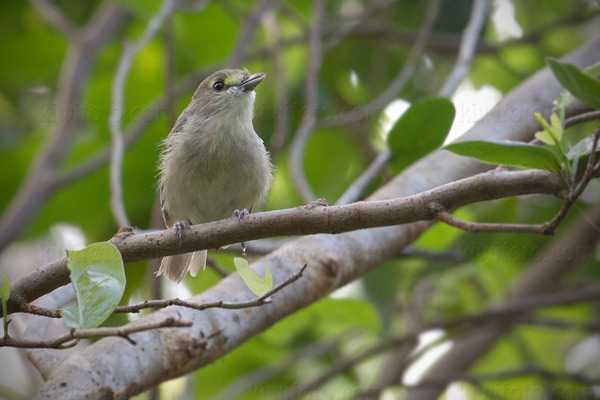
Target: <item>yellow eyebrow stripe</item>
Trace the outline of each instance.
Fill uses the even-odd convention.
[[[224,82],[226,85],[231,86],[239,85],[241,82],[243,78],[243,76],[241,75],[236,75],[234,76],[229,76],[225,77]]]

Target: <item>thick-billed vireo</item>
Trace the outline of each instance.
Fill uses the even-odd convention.
[[[263,142],[254,130],[252,122],[254,110],[255,89],[266,77],[265,73],[250,74],[247,70],[228,69],[214,72],[200,84],[187,108],[182,112],[165,141],[160,160],[160,176],[159,185],[162,216],[167,227],[173,227],[181,239],[188,224],[198,224],[226,218],[235,215],[243,217],[251,207],[264,200],[272,180],[272,165]],[[178,255],[163,258],[157,276],[162,274],[179,283],[188,271],[195,277],[201,267],[205,269],[207,250]]]

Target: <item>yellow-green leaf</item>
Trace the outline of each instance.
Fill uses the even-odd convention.
[[[0,284],[0,297],[3,301],[7,301],[10,297],[11,289],[10,281],[9,277],[5,274],[3,274],[4,282],[4,286]]]
[[[120,301],[125,288],[125,281],[124,264],[120,252],[115,246],[107,242],[91,244],[81,251],[68,251],[67,266],[71,272],[70,277],[77,295],[77,305],[74,309],[63,310],[61,314],[67,326],[74,328],[87,329],[96,327],[103,323],[112,313]]]
[[[548,131],[544,130],[543,131],[539,131],[535,133],[535,137],[544,143],[548,145],[556,145],[556,144],[553,137],[552,136]]]
[[[242,258],[237,257],[233,259],[236,269],[250,290],[257,296],[261,296],[270,291],[273,287],[273,278],[269,268],[265,264],[265,276],[261,279],[256,272],[250,268],[247,260]]]
[[[556,120],[558,117],[557,115],[552,124],[552,126],[543,118],[541,114],[536,112],[534,116],[542,126],[547,135],[540,135],[541,139],[536,132],[536,137],[545,143],[551,145],[559,145],[559,143],[562,138],[562,126],[560,122],[560,119]],[[558,128],[559,130],[555,132],[554,122],[558,121]],[[551,120],[553,119],[551,115]]]
[[[563,136],[563,132],[564,134],[562,123],[559,117],[556,113],[553,113],[550,118],[552,133],[559,143],[560,141],[561,143]]]

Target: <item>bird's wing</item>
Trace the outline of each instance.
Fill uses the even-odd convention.
[[[164,205],[165,198],[164,197],[164,187],[165,186],[161,185],[160,190],[160,195],[161,213],[164,223],[167,228],[171,228],[175,222],[172,218],[171,216],[165,208]]]

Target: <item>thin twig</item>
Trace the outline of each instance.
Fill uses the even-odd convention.
[[[39,16],[41,17],[63,35],[71,42],[76,42],[80,40],[81,32],[59,8],[49,0],[30,0],[30,4],[35,8]]]
[[[115,310],[116,313],[136,313],[143,309],[150,308],[162,308],[174,305],[190,308],[197,310],[204,310],[209,308],[240,309],[261,306],[272,301],[270,297],[292,283],[299,279],[302,275],[307,266],[306,264],[294,274],[266,293],[256,298],[245,302],[233,303],[225,302],[221,300],[213,302],[200,304],[188,302],[179,299],[157,300],[147,300],[137,304],[118,307]]]
[[[360,14],[351,21],[334,30],[328,35],[328,39],[323,45],[323,52],[327,52],[339,44],[342,40],[353,32],[363,23],[365,19],[377,11],[388,7],[397,2],[399,0],[374,0],[369,3],[361,10]]]
[[[121,124],[123,119],[125,84],[135,56],[147,45],[158,32],[166,20],[174,10],[175,0],[164,0],[158,12],[152,17],[145,30],[136,42],[126,47],[119,62],[112,88],[112,104],[109,122],[112,144],[110,168],[111,208],[117,227],[129,227],[131,224],[126,212],[123,198],[122,175],[122,165],[125,148]]]
[[[231,272],[227,270],[219,265],[215,260],[211,258],[207,258],[206,263],[207,266],[219,275],[223,277],[228,276]]]
[[[388,148],[379,154],[368,167],[346,190],[338,199],[335,204],[338,205],[349,204],[359,200],[362,195],[370,184],[377,178],[388,164],[391,158],[391,151]]]
[[[463,220],[456,217],[442,207],[434,203],[430,206],[436,211],[436,218],[440,221],[457,228],[469,232],[497,232],[520,233],[526,233],[548,235],[553,235],[560,224],[566,217],[571,208],[583,193],[590,181],[600,173],[600,163],[594,165],[595,159],[595,155],[600,137],[600,127],[598,127],[594,134],[594,139],[585,172],[580,180],[575,186],[569,190],[564,199],[564,202],[558,212],[551,220],[541,224],[513,224],[472,222]]]
[[[458,60],[450,76],[440,91],[439,95],[445,97],[450,97],[455,90],[463,76],[466,74],[479,40],[479,35],[487,14],[488,4],[488,0],[477,0],[473,5],[471,17],[469,22],[464,32],[460,48]],[[366,188],[379,174],[387,164],[391,157],[391,152],[386,148],[363,173],[346,191],[338,200],[335,204],[346,204],[357,200]]]
[[[582,123],[594,120],[600,119],[600,111],[589,111],[591,112],[586,112],[582,114],[572,116],[566,119],[564,124],[566,129]]]
[[[178,298],[172,299],[162,299],[148,300],[135,304],[124,306],[117,306],[113,313],[137,313],[141,310],[150,308],[157,309],[172,306],[179,306],[199,310],[205,310],[211,308],[234,309],[240,309],[261,306],[272,301],[271,296],[297,280],[301,277],[307,266],[306,263],[302,268],[285,280],[263,295],[248,301],[236,303],[231,303],[220,300],[208,303],[194,303],[182,300]],[[40,307],[27,303],[20,303],[20,310],[22,312],[52,318],[61,318],[61,310],[48,309]]]
[[[463,256],[462,258],[460,254],[449,252],[435,252],[419,249],[412,246],[408,246],[400,253],[400,257],[405,258],[418,258],[433,261],[455,264],[459,264],[464,262]]]
[[[72,167],[50,180],[50,189],[54,191],[71,183],[87,176],[98,170],[108,162],[110,158],[110,147],[103,148],[87,159]],[[125,137],[125,147],[128,148],[135,143],[147,128],[167,107],[168,102],[164,99],[158,99],[151,105],[146,108],[128,127]],[[198,85],[205,76],[218,67],[221,62],[198,71],[190,73],[181,80],[175,91],[175,97],[179,98]],[[565,128],[571,127],[583,122],[596,119],[600,119],[600,111],[594,111],[590,112],[586,111],[580,118],[577,115],[565,120]],[[272,46],[262,49],[250,53],[247,59],[252,60],[267,56],[272,53]],[[302,37],[299,37],[294,40],[283,40],[275,46],[278,47],[288,47],[292,45],[302,43]]]
[[[110,161],[111,154],[111,150],[110,146],[106,146],[88,158],[59,175],[52,182],[52,188],[55,190],[85,177],[93,173],[98,170]],[[169,100],[166,96],[158,99],[148,106],[134,118],[134,121],[129,124],[124,136],[125,147],[126,149],[135,143],[147,129],[149,125],[165,111],[168,109]],[[198,72],[194,72],[185,76],[175,88],[175,97],[179,98],[189,91],[197,86],[208,72],[208,69]]]
[[[276,95],[277,111],[275,123],[275,129],[270,140],[270,148],[271,156],[275,161],[288,139],[290,132],[290,92],[286,72],[286,68],[282,53],[282,48],[278,45],[280,40],[281,36],[277,15],[274,10],[271,10],[264,15],[262,22],[268,38],[272,47],[271,56],[276,84]]]
[[[223,400],[239,398],[253,387],[261,383],[281,375],[293,368],[302,360],[313,359],[329,353],[338,348],[347,335],[355,332],[343,332],[337,338],[314,342],[294,353],[288,358],[280,362],[273,364],[268,364],[249,373],[237,379],[225,388],[216,396],[211,400]]]
[[[583,384],[587,386],[594,386],[600,384],[600,380],[588,377],[582,374],[548,370],[537,366],[529,366],[529,367],[470,375],[464,374],[451,374],[429,378],[415,384],[400,384],[403,388],[410,389],[427,388],[438,387],[443,388],[452,382],[465,382],[471,385],[478,390],[482,390],[481,383],[492,381],[502,381],[527,376],[538,376],[546,380],[567,380]],[[495,399],[505,399],[494,393]],[[483,389],[488,396],[493,392]]]
[[[486,20],[489,4],[489,0],[475,0],[472,6],[471,15],[468,23],[462,35],[458,59],[452,71],[440,91],[440,96],[445,97],[449,97],[453,94],[468,71],[476,49],[480,34]]]
[[[318,92],[319,74],[321,66],[323,53],[321,47],[321,33],[324,16],[324,0],[315,0],[313,11],[313,24],[310,35],[310,47],[309,62],[306,80],[305,94],[304,113],[302,121],[295,134],[291,145],[289,165],[291,176],[295,186],[302,198],[307,202],[313,201],[316,197],[305,176],[303,163],[306,146],[312,132],[315,126],[317,113],[318,99]]]
[[[103,3],[80,33],[76,42],[71,42],[61,69],[60,79],[56,86],[58,90],[55,98],[56,104],[54,108],[56,114],[52,116],[55,120],[46,142],[30,165],[26,177],[4,211],[0,220],[0,250],[4,248],[21,232],[28,226],[54,191],[53,183],[64,160],[72,146],[77,133],[83,124],[81,96],[97,56],[102,47],[124,27],[129,18],[128,10],[113,3]]]
[[[53,339],[45,340],[26,340],[9,337],[5,338],[0,338],[0,347],[31,348],[47,348],[62,349],[71,347],[78,342],[68,343],[77,339],[96,338],[112,336],[119,336],[124,338],[134,345],[136,344],[134,340],[129,337],[129,335],[138,332],[168,327],[189,327],[193,323],[186,321],[178,321],[171,317],[161,321],[153,322],[135,323],[120,327],[105,327],[89,329],[71,329],[69,333],[63,335]]]
[[[278,4],[278,11],[292,22],[296,24],[297,26],[303,33],[301,42],[307,42],[310,34],[310,27],[308,23],[302,15],[286,1],[283,1]]]
[[[241,30],[241,34],[239,35],[233,52],[228,63],[229,67],[238,67],[244,59],[245,61],[249,46],[252,41],[255,32],[260,22],[261,16],[275,4],[281,0],[262,0],[262,2],[255,7],[253,11],[245,20],[244,25]]]
[[[473,233],[478,232],[494,232],[517,233],[524,233],[550,235],[554,233],[551,231],[549,225],[543,224],[516,224],[494,223],[472,222],[463,220],[456,217],[446,210],[441,210],[437,212],[436,216],[438,220],[450,226],[460,229],[464,231]]]
[[[101,168],[110,160],[111,154],[111,149],[107,147],[98,151],[92,156],[67,170],[59,175],[51,181],[51,186],[53,190],[60,188],[91,174]],[[128,127],[124,135],[125,149],[127,149],[137,141],[143,133],[147,131],[147,127],[169,107],[169,99],[166,94],[165,96],[156,100],[137,115]],[[191,90],[197,87],[200,82],[208,75],[225,64],[227,63],[223,60],[186,75],[181,79],[174,92],[174,97],[178,99]],[[250,59],[254,59],[264,56],[259,52],[254,52],[247,57]],[[204,7],[206,1],[202,0],[193,11],[198,11]]]
[[[430,5],[418,35],[406,61],[397,75],[384,92],[367,105],[359,107],[351,111],[334,116],[326,117],[316,122],[317,127],[326,127],[350,124],[360,121],[378,111],[393,99],[400,92],[407,82],[415,69],[422,54],[425,48],[429,34],[436,19],[441,5],[441,0],[433,0]]]
[[[600,332],[600,322],[589,322],[569,321],[556,319],[545,317],[538,317],[529,315],[518,316],[518,322],[521,324],[525,324],[555,329],[572,329],[593,332]]]
[[[435,329],[448,329],[460,327],[477,326],[487,322],[498,322],[510,319],[510,323],[520,323],[519,318],[513,318],[518,314],[539,308],[580,303],[600,299],[600,284],[579,290],[571,290],[533,297],[520,299],[519,302],[510,303],[501,307],[495,307],[476,314],[469,314],[447,321],[439,321],[423,325],[398,336],[387,339],[354,355],[339,361],[323,373],[306,383],[295,387],[291,393],[282,397],[287,400],[293,400],[305,395],[321,386],[332,378],[352,367],[361,363],[392,348],[400,346],[417,339],[420,334]],[[448,383],[446,377],[442,378],[444,385]],[[459,380],[465,380],[453,377],[450,381]]]
[[[461,381],[469,383],[479,383],[487,381],[491,381],[506,380],[526,376],[538,376],[545,379],[552,380],[568,380],[581,383],[587,386],[599,385],[600,380],[588,377],[582,374],[554,371],[549,370],[535,366],[531,366],[518,369],[487,373],[475,375],[461,375],[461,374],[441,376],[433,378],[426,378],[425,380],[414,385],[406,385],[407,388],[420,388],[437,386],[446,387],[450,382],[457,381]]]
[[[251,214],[241,222],[232,218],[189,227],[182,240],[171,230],[167,230],[141,234],[124,233],[118,234],[110,241],[119,248],[125,263],[218,247],[267,237],[301,235],[320,233],[339,233],[359,229],[395,225],[433,219],[435,214],[428,205],[436,201],[451,210],[471,203],[529,194],[551,194],[559,197],[563,195],[564,188],[556,174],[539,170],[522,171],[492,171],[449,183],[415,195],[397,199],[362,202],[341,206],[327,206],[323,203],[314,203],[296,208]],[[9,302],[9,312],[18,311],[17,301],[31,301],[69,282],[69,271],[66,267],[66,257],[30,273],[14,283]]]

